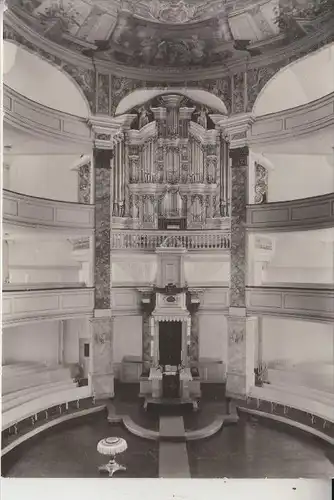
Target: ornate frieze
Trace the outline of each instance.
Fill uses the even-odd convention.
[[[101,114],[110,114],[110,84],[109,80],[111,75],[99,74],[97,76],[97,106],[96,113]]]
[[[194,82],[194,88],[198,87],[203,88],[221,99],[224,103],[226,107],[229,114],[232,112],[232,81],[230,76],[226,76],[216,79],[208,80],[204,80],[200,82]],[[188,86],[192,86],[192,85],[188,83]]]
[[[232,78],[232,114],[239,113],[244,113],[246,110],[246,83],[247,85],[246,78],[246,72],[239,72],[241,73],[234,74]]]
[[[156,88],[161,89],[181,84],[186,87],[205,89],[217,96],[223,101],[229,114],[241,113],[245,111],[251,111],[256,99],[263,87],[276,72],[294,59],[302,56],[318,48],[325,43],[329,43],[333,38],[333,33],[323,33],[318,40],[307,40],[304,45],[300,44],[285,56],[281,53],[275,58],[271,57],[266,64],[261,56],[247,61],[248,67],[245,72],[242,67],[236,71],[230,69],[228,75],[226,68],[221,66],[215,70],[223,75],[216,78],[206,80],[207,72],[199,75],[196,80],[186,77],[183,68],[182,75],[175,73],[174,80],[168,70],[168,81],[158,73],[151,72],[148,81],[143,76],[144,68],[138,69],[136,77],[116,76],[112,73],[125,74],[128,68],[118,71],[117,64],[107,70],[103,67],[98,66],[98,71],[95,70],[90,58],[76,58],[76,62],[71,62],[67,52],[63,54],[63,60],[59,49],[53,53],[50,46],[37,45],[28,40],[29,36],[28,30],[18,30],[25,35],[18,34],[17,22],[9,14],[12,27],[5,23],[4,30],[4,39],[14,40],[29,50],[38,54],[72,77],[82,90],[89,104],[91,112],[114,115],[118,104],[120,100],[135,89]],[[158,123],[158,129],[164,128],[164,122]],[[243,61],[242,66],[246,66]]]

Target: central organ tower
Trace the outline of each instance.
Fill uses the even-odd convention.
[[[145,105],[132,110],[132,127],[119,134],[115,148],[112,184],[112,229],[163,230],[185,230],[220,229],[224,220],[228,215],[229,200],[228,145],[219,129],[215,124],[225,116],[212,113],[207,107],[199,105],[180,95],[169,94],[158,98]]]

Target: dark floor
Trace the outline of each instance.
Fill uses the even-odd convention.
[[[328,478],[334,476],[334,466],[326,456],[328,448],[309,436],[279,428],[275,426],[242,418],[237,425],[225,427],[221,432],[206,440],[189,442],[187,446],[191,477],[198,478],[228,477],[233,478],[267,477],[272,478]],[[18,448],[18,453],[3,461],[2,474],[8,477],[99,477],[98,466],[106,462],[107,458],[97,453],[96,446],[99,440],[105,437],[114,435],[125,438],[128,443],[128,450],[119,457],[118,461],[128,467],[128,471],[118,473],[118,478],[158,478],[158,442],[142,439],[131,434],[120,425],[110,425],[106,419],[106,414],[102,412],[78,422],[58,428],[31,441],[24,447]],[[205,406],[201,414],[193,414],[195,419],[200,419],[204,422]],[[196,427],[196,422],[187,417],[189,427]]]
[[[190,467],[191,477],[196,478],[261,478],[265,477],[272,478],[331,478],[334,474],[334,465],[329,459],[329,448],[310,436],[301,434],[297,431],[289,430],[285,428],[279,428],[274,424],[267,425],[262,421],[254,421],[250,419],[242,418],[237,425],[224,428],[221,432],[206,440],[188,442],[187,447]]]
[[[87,419],[82,423],[56,429],[45,435],[41,436],[25,447],[20,447],[20,452],[8,459],[2,461],[2,475],[6,477],[19,477],[34,478],[41,477],[58,478],[62,477],[79,478],[87,477],[88,478],[101,477],[98,471],[98,466],[107,462],[109,458],[99,454],[96,449],[98,441],[108,436],[116,436],[125,438],[128,444],[128,450],[119,457],[118,462],[127,467],[127,471],[117,473],[118,478],[158,478],[158,442],[141,439],[128,432],[120,425],[110,425],[106,419],[106,415],[101,413]]]

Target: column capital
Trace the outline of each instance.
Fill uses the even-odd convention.
[[[113,149],[115,145],[123,136],[124,131],[129,130],[132,122],[136,117],[138,115],[132,114],[126,114],[115,117],[94,115],[89,118],[88,122],[94,133],[94,144],[96,149]]]
[[[226,135],[226,138],[230,144],[230,149],[240,148],[247,145],[248,141],[247,133],[250,128],[254,122],[255,118],[252,114],[248,113],[242,113],[226,117],[225,117],[217,121],[216,126],[220,128]]]

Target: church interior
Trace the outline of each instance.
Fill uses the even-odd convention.
[[[67,477],[198,478],[288,477],[331,478],[334,472],[334,3],[276,0],[1,0],[3,85],[2,164],[2,472],[7,477]]]

